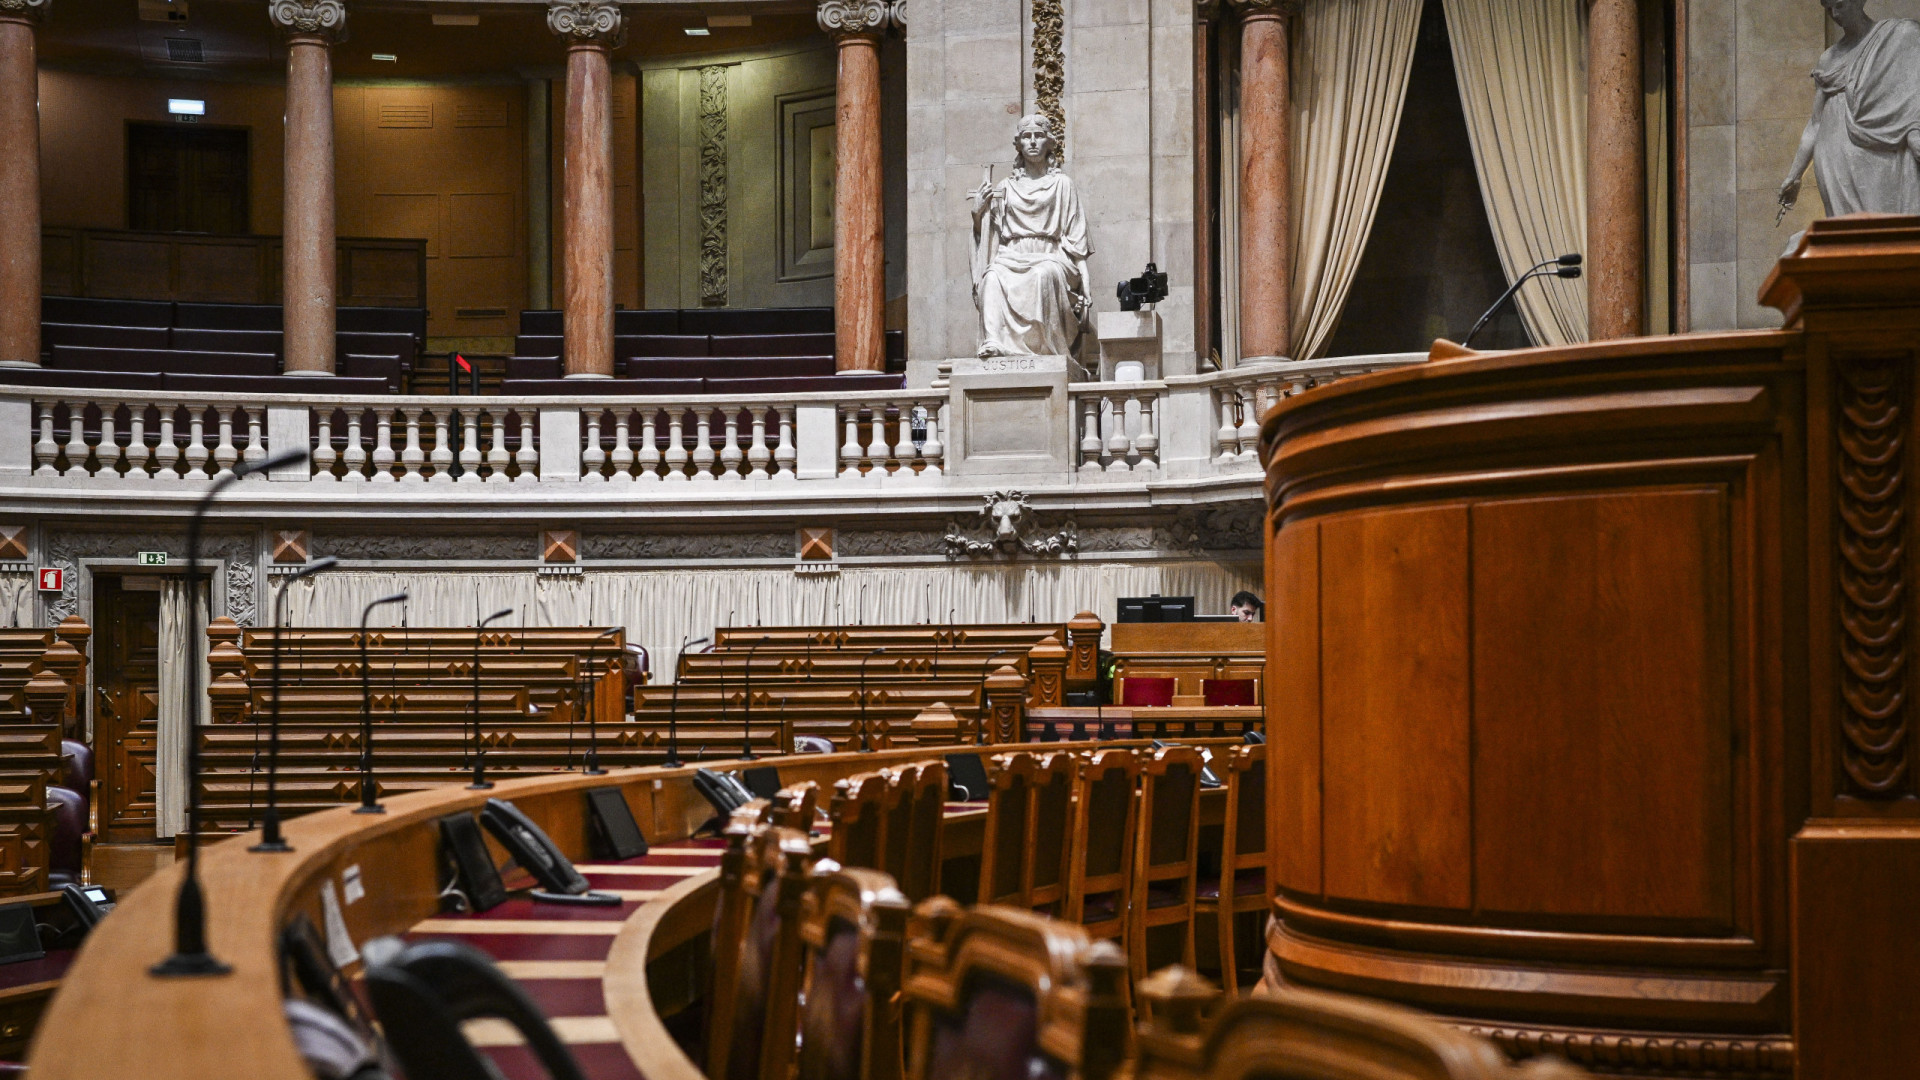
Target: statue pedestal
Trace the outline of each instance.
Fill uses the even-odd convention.
[[[1103,311],[1096,314],[1096,332],[1100,348],[1099,379],[1108,382],[1134,382],[1162,378],[1161,319],[1156,311],[1138,310],[1134,311]]]
[[[959,478],[1012,484],[1058,484],[1072,471],[1068,392],[1069,359],[1064,356],[1023,355],[980,359],[960,357],[951,361],[948,420],[948,473]]]

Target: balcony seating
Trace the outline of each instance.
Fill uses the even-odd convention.
[[[134,327],[165,328],[172,325],[174,304],[167,301],[122,300],[52,296],[43,296],[41,302],[42,323],[85,324]]]
[[[170,331],[170,343],[163,347],[181,351],[210,352],[242,352],[283,354],[283,334],[280,330],[240,329],[201,329],[176,327]]]
[[[396,355],[376,355],[349,353],[340,357],[336,376],[355,380],[378,379],[386,385],[385,393],[398,395],[402,390],[403,371],[400,357]]]
[[[681,309],[679,313],[677,332],[683,334],[726,335],[757,334],[833,333],[833,310],[829,307],[806,308],[725,308]]]
[[[48,350],[61,345],[74,346],[149,349],[165,349],[169,347],[169,331],[163,327],[126,326],[43,322],[41,328],[42,350]]]
[[[517,354],[506,359],[503,380],[509,382],[521,382],[531,380],[560,380],[564,374],[563,365],[558,356],[547,356],[524,354]]]
[[[411,371],[417,358],[417,346],[414,338],[407,333],[380,332],[337,331],[335,337],[336,357],[348,354],[379,355],[393,355],[398,357],[403,370]]]
[[[794,357],[766,356],[711,358],[702,357],[634,356],[623,361],[625,378],[695,378],[718,379],[814,377],[831,376],[835,374],[834,359],[829,355]]]
[[[835,348],[835,335],[830,333],[797,334],[735,335],[714,336],[709,339],[708,355],[719,357],[768,357],[832,355]]]
[[[337,376],[321,379],[313,377],[273,375],[257,376],[207,374],[168,374],[163,376],[163,390],[212,394],[309,394],[319,385],[323,385],[328,396],[341,395],[379,395],[391,392],[388,380],[381,378],[360,378]]]
[[[278,331],[283,328],[283,309],[276,305],[175,302],[172,323],[175,328],[230,330],[267,330]]]
[[[157,372],[168,374],[271,376],[279,375],[279,359],[271,353],[194,352],[170,349],[119,349],[55,346],[48,367],[60,370],[138,372]]]
[[[878,372],[859,372],[817,377],[732,378],[709,378],[704,380],[706,393],[717,396],[756,394],[783,394],[846,391],[882,392],[905,389],[904,376]]]
[[[519,379],[502,381],[501,394],[507,396],[566,396],[697,395],[703,392],[703,380],[697,379]]]
[[[563,353],[564,338],[558,334],[532,334],[522,333],[516,337],[514,352],[518,356],[559,358]]]
[[[711,355],[734,355],[713,352],[713,342],[720,340],[703,335],[615,335],[615,360],[635,356],[682,357],[703,357]]]
[[[427,326],[427,311],[423,308],[389,307],[340,307],[336,309],[336,333],[385,333],[404,334],[414,339],[417,348],[424,348]]]
[[[162,390],[162,376],[158,373],[103,371],[71,371],[42,368],[0,368],[0,385],[96,390],[158,391]]]

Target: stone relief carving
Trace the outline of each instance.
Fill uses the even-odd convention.
[[[1056,141],[1056,161],[1064,161],[1065,119],[1062,97],[1064,90],[1064,16],[1062,0],[1031,0],[1034,93],[1038,110],[1050,120]]]
[[[868,35],[881,33],[893,20],[893,10],[898,4],[891,5],[883,0],[821,0],[816,9],[816,18],[820,29],[831,37],[837,38],[852,35]]]
[[[579,41],[618,47],[624,39],[624,23],[618,4],[591,0],[556,0],[548,6],[547,19],[549,29],[557,35]]]
[[[1815,90],[1814,108],[1778,196],[1781,216],[1796,203],[1805,171],[1811,163],[1828,216],[1862,213],[1920,214],[1920,22],[1907,19],[1872,19],[1864,12],[1864,0],[1830,0],[1825,6],[1843,34],[1820,58],[1812,74]]]
[[[1154,549],[1196,552],[1207,550],[1248,550],[1261,548],[1263,544],[1263,509],[1258,503],[1220,507],[1187,507],[1177,512],[1172,522],[1163,529],[1156,529]]]
[[[173,533],[70,532],[50,528],[45,531],[46,563],[64,570],[62,592],[46,604],[50,623],[78,613],[81,560],[87,558],[133,558],[141,550],[177,551],[184,561],[184,535]],[[242,626],[254,626],[256,617],[255,587],[257,553],[254,535],[217,534],[202,537],[201,560],[210,581],[214,580],[212,563],[225,563],[225,613]]]
[[[1035,535],[1041,526],[1031,512],[1027,496],[1021,491],[1005,490],[984,496],[979,516],[991,534],[983,538],[970,535],[956,521],[949,521],[943,541],[950,559],[1023,553],[1039,556],[1062,556],[1078,552],[1078,531],[1074,521],[1070,518],[1059,528],[1045,535]]]
[[[794,538],[792,532],[776,533],[737,533],[698,535],[638,534],[604,534],[589,532],[582,537],[582,558],[601,559],[649,559],[660,558],[683,559],[792,559],[794,552]]]
[[[699,171],[700,246],[699,265],[700,302],[704,306],[725,306],[728,297],[727,144],[727,66],[711,65],[700,68]]]
[[[394,560],[505,560],[538,558],[537,536],[516,534],[479,535],[357,534],[313,534],[310,556],[315,559],[329,555],[343,559]]]
[[[840,531],[836,540],[836,553],[837,557],[908,556],[946,554],[945,532],[937,529],[900,530]]]
[[[268,8],[269,19],[278,27],[290,35],[320,35],[335,41],[343,40],[345,36],[347,13],[342,0],[275,0]]]
[[[1014,355],[1070,355],[1092,307],[1085,264],[1091,253],[1085,216],[1073,181],[1054,162],[1059,143],[1049,118],[1039,113],[1022,118],[1014,137],[1017,165],[1007,178],[994,182],[990,164],[981,185],[969,193],[975,237],[972,264],[973,298],[980,315],[980,358]]]

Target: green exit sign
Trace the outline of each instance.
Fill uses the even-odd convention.
[[[169,557],[168,553],[163,551],[143,551],[138,553],[139,566],[168,566]]]

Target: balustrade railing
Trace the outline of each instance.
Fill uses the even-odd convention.
[[[588,405],[581,410],[582,435],[581,478],[588,482],[635,483],[698,483],[796,479],[795,408],[789,404],[750,403],[737,405],[617,404],[602,408]]]
[[[131,402],[90,395],[83,398],[36,398],[32,403],[32,424],[37,436],[31,447],[31,473],[43,477],[96,477],[104,479],[206,479],[230,474],[238,462],[258,463],[267,457],[265,406],[232,403],[208,404]]]
[[[1424,362],[1425,353],[1408,353],[1244,366],[1200,377],[1194,382],[1209,386],[1218,423],[1214,430],[1212,460],[1217,467],[1257,464],[1260,423],[1266,412],[1281,399],[1342,378]]]
[[[1137,474],[1142,479],[1150,478],[1160,470],[1160,436],[1166,385],[1158,382],[1075,384],[1069,388],[1072,415],[1076,424],[1075,463],[1079,474]]]
[[[932,479],[945,473],[945,448],[941,438],[945,409],[945,395],[915,397],[892,395],[885,401],[840,404],[836,413],[845,433],[838,454],[841,478],[913,476]]]
[[[534,413],[504,405],[444,401],[436,404],[316,407],[308,413],[312,442],[312,477],[318,481],[388,483],[505,483],[539,478],[537,427]]]

